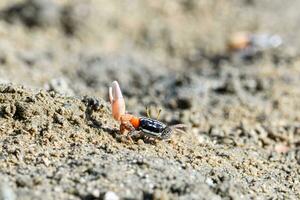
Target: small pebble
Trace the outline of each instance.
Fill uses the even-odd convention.
[[[9,185],[7,181],[1,180],[0,181],[1,181],[0,186],[0,200],[15,200],[16,198],[15,194],[11,187]]]
[[[289,151],[289,147],[285,145],[281,144],[276,144],[276,147],[275,145],[274,150],[278,153],[287,153]]]
[[[138,145],[144,145],[145,144],[143,140],[141,139],[140,139],[137,141]]]
[[[153,199],[156,200],[169,200],[170,199],[166,191],[155,190],[153,195]]]
[[[120,199],[118,195],[115,193],[111,191],[109,191],[105,193],[103,200],[119,200]]]

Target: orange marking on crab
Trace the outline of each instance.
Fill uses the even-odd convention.
[[[120,119],[121,122],[130,122],[135,129],[138,129],[140,125],[140,121],[139,117],[134,116],[130,114],[125,114],[121,116]]]

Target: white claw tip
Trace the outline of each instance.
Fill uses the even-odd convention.
[[[113,99],[116,99],[123,98],[121,90],[119,85],[117,81],[113,81],[112,84],[112,93]]]

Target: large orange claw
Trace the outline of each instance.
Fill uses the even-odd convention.
[[[125,101],[122,94],[121,90],[117,81],[113,81],[112,83],[112,87],[109,87],[109,98],[111,103],[112,109],[112,114],[114,118],[115,119],[119,121],[120,121],[121,117],[121,116],[125,115],[126,108],[125,107]]]

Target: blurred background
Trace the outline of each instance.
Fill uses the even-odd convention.
[[[51,90],[70,96],[93,95],[107,99],[107,86],[114,80],[118,80],[128,100],[128,108],[134,112],[143,114],[145,105],[159,106],[170,111],[178,111],[177,117],[164,120],[171,122],[181,122],[185,112],[210,110],[218,105],[244,105],[255,106],[256,110],[265,109],[267,103],[271,107],[276,101],[279,108],[282,102],[279,98],[287,98],[293,111],[295,90],[291,96],[282,94],[296,89],[299,74],[296,65],[298,61],[299,33],[298,23],[300,16],[298,9],[300,1],[290,0],[284,4],[279,0],[178,0],[170,1],[136,0],[112,1],[92,0],[83,1],[45,0],[6,1],[2,0],[0,4],[0,82],[20,84],[29,87]]]

